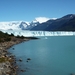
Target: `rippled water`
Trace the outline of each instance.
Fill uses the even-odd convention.
[[[12,46],[16,49],[14,50],[13,51],[11,47],[10,50],[14,55],[15,55],[17,59],[22,58],[23,61],[21,62],[18,61],[17,64],[19,64],[19,66],[21,69],[25,69],[27,71],[25,72],[20,72],[19,75],[71,75],[69,74],[74,73],[75,75],[75,36],[52,36],[50,37],[39,37],[42,39],[36,40],[31,40],[14,46]],[[27,58],[31,58],[31,61],[30,59],[27,63]]]

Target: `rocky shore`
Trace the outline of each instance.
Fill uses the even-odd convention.
[[[0,75],[17,75],[16,71],[18,68],[18,66],[16,66],[16,62],[14,56],[12,55],[8,52],[8,48],[9,48],[14,45],[22,42],[25,41],[29,40],[30,39],[26,39],[14,38],[13,40],[6,42],[1,42],[0,45]]]

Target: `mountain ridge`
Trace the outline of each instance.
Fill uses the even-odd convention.
[[[14,21],[4,22],[0,22],[0,30],[14,30],[12,31],[19,30],[25,30],[38,31],[75,31],[75,14],[69,14],[64,16],[60,18],[55,19],[57,18],[53,18],[39,17],[35,18],[34,20],[30,22],[24,21]]]
[[[39,25],[32,28],[31,30],[35,30],[42,31],[40,30],[46,31],[67,31],[71,29],[64,30],[66,29],[63,28],[63,30],[60,29],[64,26],[63,25],[65,24],[75,17],[75,14],[69,14],[67,15],[62,17],[55,20],[48,20],[47,22],[40,24]],[[69,26],[69,28],[70,28],[70,27]],[[75,31],[75,28],[74,29]]]
[[[0,22],[0,29],[8,30],[12,29],[13,30],[17,30],[21,29],[22,30],[26,30],[30,29],[38,24],[45,22],[48,20],[49,20],[49,18],[41,17],[37,17],[39,18],[35,18],[34,20],[30,22],[24,21],[14,21],[4,22]],[[35,21],[37,22],[34,22],[35,19],[36,19],[39,19]],[[43,20],[44,18],[44,22]],[[41,18],[41,21],[40,19]]]

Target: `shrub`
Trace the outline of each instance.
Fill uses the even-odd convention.
[[[4,41],[11,41],[11,38],[5,38]]]

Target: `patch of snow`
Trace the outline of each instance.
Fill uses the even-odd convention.
[[[46,22],[46,21],[50,20],[50,18],[42,17],[38,17],[36,18],[35,18],[34,22],[36,22],[36,21],[40,23]]]

